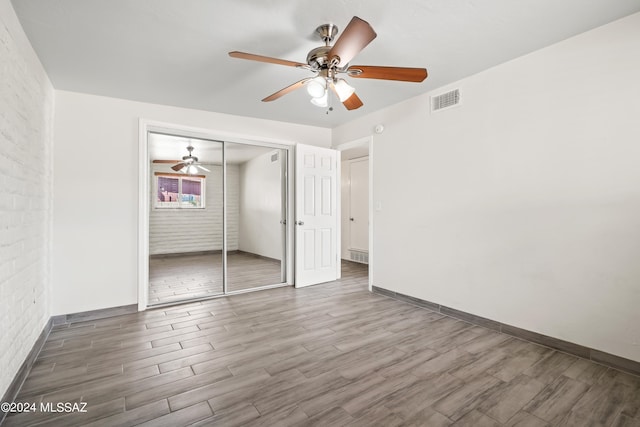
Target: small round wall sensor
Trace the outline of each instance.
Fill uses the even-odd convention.
[[[381,134],[384,130],[384,126],[381,124],[379,124],[375,126],[375,131],[377,134]]]

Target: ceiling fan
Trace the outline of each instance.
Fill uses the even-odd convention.
[[[174,171],[178,171],[189,174],[193,175],[198,173],[200,169],[210,173],[210,170],[200,164],[197,157],[193,156],[191,152],[195,149],[190,143],[187,148],[188,155],[182,157],[182,161],[174,160],[153,160],[154,163],[178,163],[171,167]]]
[[[325,24],[318,27],[316,32],[326,45],[311,50],[307,55],[306,64],[282,59],[236,51],[228,52],[231,57],[300,68],[311,71],[316,75],[298,81],[261,100],[265,102],[273,101],[301,87],[306,87],[308,92],[312,97],[311,102],[320,107],[327,107],[329,91],[333,92],[348,110],[353,110],[361,107],[363,103],[355,93],[355,89],[348,84],[345,79],[337,77],[341,73],[350,77],[413,82],[422,82],[427,76],[427,70],[423,68],[353,65],[348,63],[371,42],[377,35],[368,22],[354,16],[333,46],[330,45],[338,32],[338,28],[332,24]]]

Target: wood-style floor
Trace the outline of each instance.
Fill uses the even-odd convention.
[[[189,254],[165,256],[152,256],[149,261],[149,304],[152,305],[182,301],[219,295],[223,293],[223,279],[222,254]],[[236,291],[281,283],[281,265],[280,261],[257,256],[249,253],[236,251],[227,255],[228,291]]]
[[[130,425],[176,426],[187,425],[244,426],[451,426],[640,426],[640,378],[366,291],[366,267],[346,262],[342,280],[301,289],[279,288],[54,328],[18,398],[30,402],[87,402],[87,413],[31,413],[8,416],[6,426],[47,425],[125,426]]]

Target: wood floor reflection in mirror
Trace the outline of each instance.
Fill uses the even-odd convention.
[[[155,305],[208,297],[223,294],[222,254],[218,251],[209,253],[183,254],[155,256],[150,257],[149,266],[149,305]],[[241,251],[229,252],[227,258],[229,279],[228,284],[230,292],[281,283],[281,262],[276,260]]]

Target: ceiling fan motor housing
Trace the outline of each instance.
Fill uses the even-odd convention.
[[[190,143],[187,148],[188,153],[190,153],[186,156],[183,156],[182,159],[185,163],[190,163],[197,162],[198,160],[198,158],[194,156],[192,156],[192,152],[194,149],[194,148]]]
[[[338,27],[333,24],[323,24],[316,28],[316,32],[325,43],[328,46],[330,42],[334,39],[338,32]]]
[[[313,70],[317,71],[323,68],[323,67],[328,68],[328,54],[331,49],[331,46],[321,46],[310,51],[307,56],[307,63]]]

